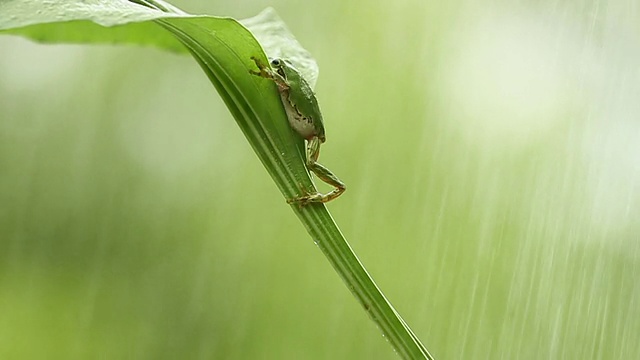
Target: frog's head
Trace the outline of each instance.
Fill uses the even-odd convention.
[[[295,69],[292,64],[288,61],[284,59],[278,58],[274,58],[270,60],[270,64],[273,69],[279,74],[286,79],[288,78],[290,73],[296,70]]]

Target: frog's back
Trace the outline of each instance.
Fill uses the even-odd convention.
[[[323,120],[316,96],[310,85],[308,83],[300,74],[297,70],[293,69],[293,74],[287,79],[292,89],[299,89],[299,91],[292,91],[289,95],[291,102],[295,105],[297,112],[311,122],[315,130],[315,136],[317,136],[324,142],[324,131]]]

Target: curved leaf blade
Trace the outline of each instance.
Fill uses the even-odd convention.
[[[285,197],[290,198],[315,189],[305,166],[303,144],[299,136],[293,135],[274,83],[249,75],[249,70],[254,68],[251,55],[267,61],[266,56],[256,37],[264,44],[269,55],[290,58],[313,83],[317,77],[317,64],[288,32],[271,9],[244,23],[255,31],[255,35],[239,22],[231,18],[189,15],[157,0],[138,0],[134,2],[123,0],[50,0],[46,2],[31,0],[0,0],[0,33],[20,35],[42,42],[101,43],[116,43],[154,46],[171,51],[190,53],[201,66],[218,91],[258,156]],[[314,204],[300,208],[293,204],[292,208],[314,240],[363,307],[384,333],[387,339],[402,357],[408,359],[432,359],[432,357],[380,291],[351,249],[323,204]]]

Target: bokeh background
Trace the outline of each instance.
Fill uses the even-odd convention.
[[[347,238],[382,289],[437,359],[640,359],[640,26],[638,5],[631,1],[413,1],[225,2],[175,0],[174,4],[190,12],[246,18],[272,5],[302,43],[317,59],[321,68],[317,89],[329,136],[320,159],[349,185],[347,193],[328,205]],[[395,354],[314,245],[262,167],[210,83],[193,59],[146,48],[97,46],[43,46],[15,37],[1,36],[0,49],[0,359],[396,359]]]

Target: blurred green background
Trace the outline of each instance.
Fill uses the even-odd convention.
[[[327,125],[327,139],[320,160],[348,184],[348,192],[329,206],[348,240],[388,297],[437,359],[640,359],[640,129],[640,19],[627,2],[490,1],[480,5],[472,1],[316,2],[273,1],[221,2],[175,0],[174,4],[189,12],[246,18],[272,5],[302,43],[317,59],[321,68],[317,91]],[[395,354],[320,253],[284,201],[203,73],[193,59],[144,48],[96,46],[45,46],[2,35],[0,49],[0,359],[396,359]]]

